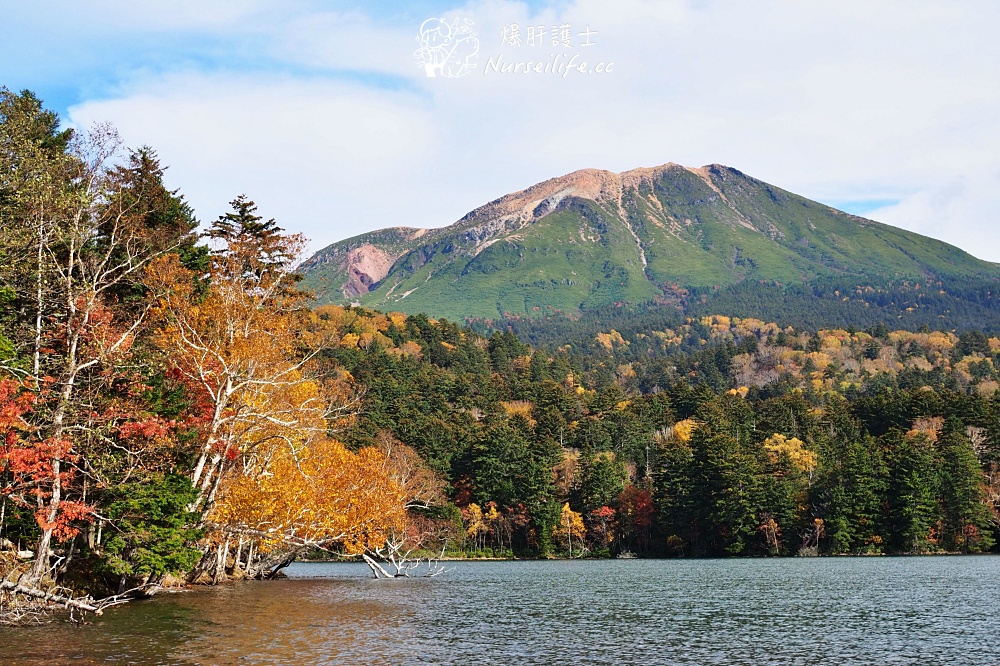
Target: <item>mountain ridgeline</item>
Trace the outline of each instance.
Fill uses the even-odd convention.
[[[620,173],[586,169],[541,183],[478,208],[450,226],[437,229],[390,228],[360,235],[324,248],[303,264],[304,284],[315,292],[320,303],[355,303],[374,308],[466,320],[581,313],[623,303],[671,305],[691,314],[702,309],[738,316],[759,316],[794,325],[842,323],[862,325],[893,318],[901,326],[974,326],[993,329],[998,321],[993,293],[1000,278],[1000,267],[945,243],[831,208],[719,165],[694,168],[671,164]],[[822,321],[808,313],[816,297],[824,299]]]

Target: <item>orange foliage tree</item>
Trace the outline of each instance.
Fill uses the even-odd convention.
[[[194,398],[187,420],[202,435],[190,481],[201,492],[191,509],[207,516],[228,473],[239,468],[253,469],[264,467],[278,444],[294,449],[327,431],[329,418],[351,401],[345,381],[325,380],[310,373],[310,363],[323,346],[310,339],[310,315],[304,294],[294,288],[293,259],[303,247],[300,236],[282,236],[272,222],[260,224],[251,204],[242,198],[234,200],[236,223],[221,217],[219,222],[238,226],[215,228],[223,246],[213,254],[211,272],[203,282],[172,254],[157,260],[147,271],[147,284],[158,298],[154,314],[159,327],[156,343],[169,358],[175,374]]]
[[[146,273],[146,283],[157,299],[154,317],[159,326],[155,342],[172,364],[172,372],[193,399],[185,421],[198,435],[196,455],[189,476],[198,496],[189,508],[218,533],[208,539],[201,569],[217,581],[224,577],[229,538],[252,539],[245,569],[255,567],[250,553],[284,553],[290,558],[303,548],[341,543],[350,553],[384,541],[386,531],[400,524],[405,499],[384,464],[384,455],[374,451],[350,452],[328,435],[349,421],[356,401],[349,375],[318,363],[319,354],[338,340],[336,324],[309,309],[307,295],[296,288],[295,263],[304,245],[301,236],[283,234],[273,220],[261,221],[252,202],[241,196],[232,202],[234,212],[220,217],[208,233],[215,242],[209,274],[202,277],[183,267],[174,255],[156,260]]]
[[[319,437],[297,450],[287,447],[277,447],[266,466],[246,471],[226,487],[222,497],[209,515],[210,520],[225,532],[254,538],[263,553],[278,552],[279,558],[290,550],[310,547],[325,548],[338,543],[345,553],[356,554],[383,546],[393,531],[402,530],[405,524],[405,495],[402,488],[386,473],[383,453],[371,447],[353,453],[334,439]]]

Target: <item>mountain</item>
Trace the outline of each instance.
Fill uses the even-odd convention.
[[[693,291],[704,294],[727,293],[759,284],[784,289],[823,284],[842,284],[847,289],[876,293],[899,284],[980,281],[990,285],[1000,279],[1000,265],[982,261],[949,244],[843,212],[789,192],[722,165],[693,168],[672,164],[617,173],[589,168],[543,182],[477,208],[452,225],[436,229],[389,228],[356,236],[321,249],[303,265],[304,285],[316,292],[319,303],[359,303],[369,307],[452,318],[497,318],[505,314],[537,316],[555,312],[576,313],[620,302],[639,303],[657,300],[680,303]]]

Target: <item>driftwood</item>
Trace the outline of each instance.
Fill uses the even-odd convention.
[[[0,624],[12,624],[16,625],[42,622],[53,607],[63,607],[71,611],[80,611],[102,616],[104,610],[110,607],[121,605],[141,596],[149,594],[151,588],[157,588],[157,584],[149,584],[130,589],[120,594],[96,600],[89,597],[73,597],[63,592],[57,591],[66,589],[55,587],[45,590],[23,584],[19,581],[4,580],[0,582],[0,592],[10,594],[9,603],[0,603]],[[26,601],[20,604],[16,601],[19,595]]]
[[[116,603],[123,603],[123,600],[106,604],[95,605],[86,601],[77,599],[50,591],[42,590],[22,585],[18,582],[8,581],[0,581],[0,591],[8,591],[16,595],[21,595],[45,602],[52,603],[75,609],[100,615],[103,613],[103,608]]]
[[[395,578],[416,576],[427,577],[433,577],[448,571],[442,564],[446,543],[442,547],[441,553],[437,557],[417,558],[411,558],[417,546],[407,548],[407,539],[396,537],[388,540],[384,546],[362,554],[363,559],[371,570],[374,578]],[[427,567],[423,572],[418,572],[421,566]],[[386,564],[389,568],[383,567],[382,563]]]

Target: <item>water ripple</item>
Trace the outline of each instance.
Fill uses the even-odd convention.
[[[1000,663],[995,647],[1000,641],[1000,622],[992,610],[1000,594],[1000,559],[993,557],[659,561],[460,562],[442,578],[371,581],[363,564],[297,564],[290,569],[291,580],[237,585],[172,595],[118,609],[85,628],[54,627],[0,631],[0,663],[285,664],[636,664],[745,666],[843,664],[911,665]]]

